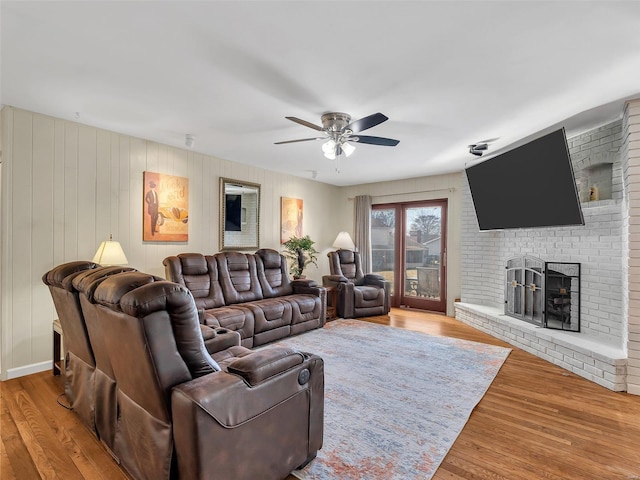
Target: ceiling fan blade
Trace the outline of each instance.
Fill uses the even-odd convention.
[[[310,122],[300,119],[296,117],[285,117],[285,118],[294,122],[310,128],[314,129],[318,131],[324,131],[323,128]]]
[[[348,141],[352,141],[360,143],[367,144],[386,146],[396,146],[399,142],[399,140],[392,139],[388,138],[373,136],[359,135],[352,138],[349,138]]]
[[[325,138],[326,137],[315,137],[313,138],[308,138],[285,141],[275,142],[273,143],[277,145],[282,144],[294,143],[316,140],[321,140]]]
[[[357,133],[373,127],[389,119],[381,113],[376,113],[371,115],[367,116],[353,122],[346,127],[346,129],[351,130],[353,133]]]

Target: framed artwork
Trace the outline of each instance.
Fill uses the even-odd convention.
[[[143,178],[143,241],[164,242],[188,242],[189,198],[188,178],[144,171]]]
[[[299,238],[303,236],[303,200],[294,198],[281,197],[281,245],[287,241],[293,236],[295,236]]]

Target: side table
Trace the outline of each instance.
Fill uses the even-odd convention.
[[[326,317],[327,321],[335,320],[337,317],[337,298],[338,292],[336,287],[329,286],[325,287],[326,291],[327,306]]]
[[[59,319],[55,319],[53,323],[53,360],[52,365],[53,375],[56,376],[61,375],[64,368],[64,361],[63,354],[64,356],[63,343],[63,333],[61,325]]]

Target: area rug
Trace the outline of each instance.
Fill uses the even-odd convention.
[[[325,363],[325,408],[324,443],[316,458],[304,469],[292,473],[301,480],[351,480],[430,479],[437,469],[466,423],[473,409],[481,399],[509,354],[510,349],[368,323],[363,321],[338,319],[321,328],[276,343],[320,355]]]

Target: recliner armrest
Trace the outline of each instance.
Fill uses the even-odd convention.
[[[203,331],[203,335],[205,346],[210,355],[225,350],[230,347],[241,345],[241,337],[239,332],[221,328],[212,327],[201,325],[201,330]],[[205,338],[204,333],[205,329],[209,329],[209,331],[213,331],[213,335],[209,334]]]
[[[268,379],[254,387],[248,385],[241,376],[222,371],[202,376],[174,387],[172,391],[172,414],[174,425],[183,423],[190,424],[188,411],[197,406],[226,428],[232,428],[260,415],[276,405],[306,390],[312,391],[318,403],[316,411],[322,416],[324,384],[324,364],[321,357],[311,354],[300,354],[303,359],[302,363]],[[309,373],[306,384],[300,385],[301,371],[306,369]]]
[[[265,380],[288,370],[298,365],[302,364],[305,358],[303,354],[292,349],[281,347],[272,347],[249,354],[232,362],[228,365],[227,370],[230,373],[239,375],[247,381],[249,385],[254,386]]]
[[[325,275],[322,277],[323,281],[323,285],[326,286],[331,287],[335,287],[339,285],[341,283],[348,283],[349,281],[347,278],[341,275]]]
[[[310,294],[319,297],[321,297],[324,287],[318,286],[316,282],[312,280],[306,280],[298,279],[291,282],[292,289],[294,294]]]
[[[385,288],[387,283],[385,279],[382,275],[374,274],[366,274],[364,277],[364,284],[367,285],[377,286],[381,288]]]
[[[309,287],[313,287],[317,286],[317,282],[313,280],[309,279],[296,279],[291,281],[291,285],[295,288],[297,286]]]

